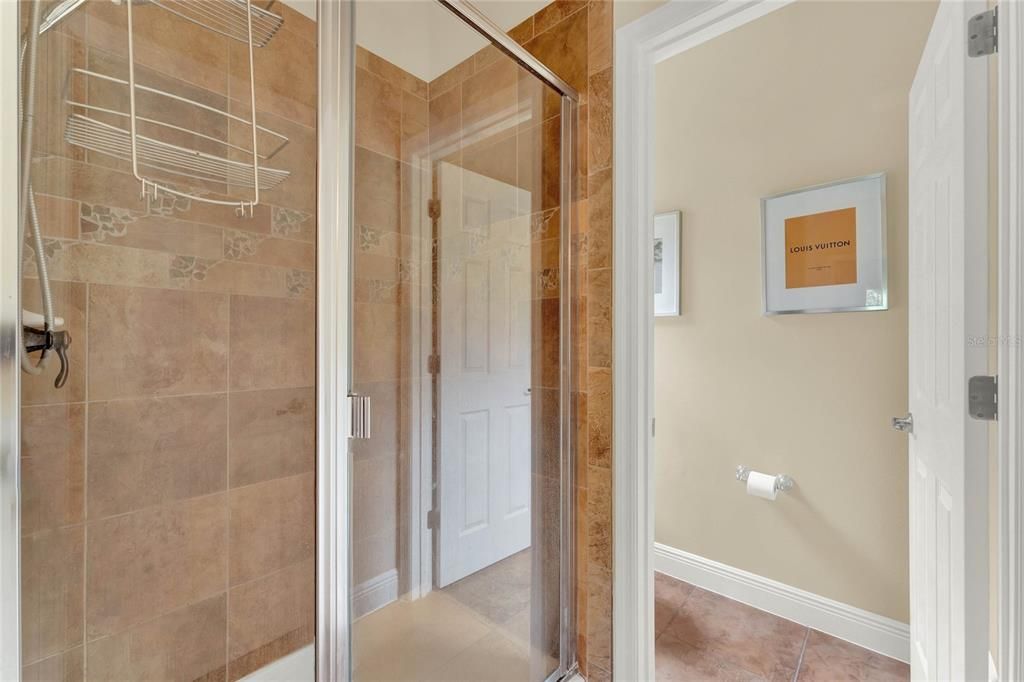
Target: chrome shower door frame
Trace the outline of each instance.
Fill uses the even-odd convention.
[[[20,301],[20,284],[18,274],[18,203],[16,191],[19,168],[18,102],[16,97],[7,97],[0,107],[0,186],[8,188],[4,201],[0,201],[0,605],[0,680],[20,679],[21,661],[20,626],[20,514],[19,480],[20,468],[20,382],[18,312]],[[0,2],[0,46],[0,86],[3,92],[16,93],[18,84],[19,2]]]
[[[518,43],[468,0],[436,0],[514,61],[560,95],[561,102],[560,157],[560,304],[559,344],[560,382],[559,394],[560,424],[560,579],[559,668],[548,678],[548,682],[569,677],[577,671],[576,558],[576,506],[575,409],[574,390],[576,383],[574,298],[578,290],[577,265],[573,256],[573,235],[577,224],[576,207],[577,190],[576,147],[578,120],[579,92]]]
[[[352,317],[349,298],[353,271],[351,246],[354,134],[355,33],[353,0],[318,0],[319,13],[318,220],[317,326],[318,394],[318,545],[317,682],[349,679],[351,659],[350,582],[350,462],[347,435],[350,427],[346,396],[351,392]],[[579,95],[576,90],[512,39],[473,4],[464,0],[435,0],[561,96],[560,185],[561,270],[560,287],[560,530],[560,662],[550,681],[570,676],[577,668],[576,625],[576,535],[575,424],[574,299],[577,288],[576,265],[571,251],[576,223],[576,153]]]
[[[316,343],[317,365],[317,521],[317,585],[315,646],[317,682],[332,682],[350,679],[350,474],[349,437],[351,421],[347,397],[349,393],[352,327],[350,311],[352,204],[355,58],[354,3],[350,0],[319,0],[318,5],[318,34],[317,297]]]

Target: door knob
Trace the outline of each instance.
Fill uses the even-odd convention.
[[[909,413],[904,417],[893,417],[891,422],[893,430],[894,429],[901,432],[912,433],[913,431],[913,417],[911,413]]]

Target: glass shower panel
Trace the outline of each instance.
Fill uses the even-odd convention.
[[[544,680],[559,668],[562,555],[560,412],[561,237],[560,96],[437,2],[358,2],[357,9],[353,263],[353,392],[372,398],[371,438],[352,443],[352,616],[354,680],[492,679]],[[526,8],[504,29],[530,17]]]
[[[39,4],[42,27],[33,31],[33,1],[19,4],[24,38],[38,33],[34,61],[26,49],[21,91],[33,89],[34,125],[30,177],[55,314],[70,337],[67,382],[56,389],[57,357],[40,376],[24,376],[22,398],[22,655],[25,680],[236,680],[244,677],[282,679],[313,679],[315,492],[315,285],[317,89],[316,24],[283,3],[255,2],[252,78],[244,5],[229,0],[124,2],[91,1]],[[30,221],[24,254],[23,307],[41,313],[41,285]],[[147,194],[131,169],[130,62],[135,65],[138,174],[148,179]],[[259,202],[253,205],[253,96],[260,171]],[[134,59],[129,58],[129,28],[134,36]]]

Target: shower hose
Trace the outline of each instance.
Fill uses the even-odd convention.
[[[18,256],[19,287],[22,283],[24,260],[25,236],[27,224],[31,225],[34,252],[44,319],[44,331],[48,333],[54,331],[53,303],[37,208],[31,181],[31,169],[33,149],[34,118],[37,63],[37,49],[42,0],[35,0],[32,4],[31,20],[20,52],[18,98],[21,144],[18,230],[19,243]],[[41,374],[49,361],[49,348],[43,348],[38,362],[33,362],[28,353],[23,322],[23,307],[18,304],[19,351],[21,368],[26,372],[35,375]]]

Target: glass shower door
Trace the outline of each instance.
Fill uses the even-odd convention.
[[[563,347],[568,311],[562,274],[568,235],[568,178],[562,163],[562,98],[552,87],[473,28],[453,10],[438,2],[357,2],[352,256],[352,391],[372,401],[370,437],[351,442],[351,556],[352,668],[354,680],[544,680],[565,670],[573,656],[571,568],[572,520],[562,487],[571,485],[564,426],[571,421],[561,394],[570,381]],[[504,18],[504,30],[531,18],[526,4]]]
[[[160,680],[313,679],[315,607],[316,283],[317,34],[315,21],[285,4],[228,0],[125,2],[23,2],[17,3],[17,30],[23,50],[18,106],[33,135],[29,172],[21,301],[26,325],[66,340],[66,382],[56,381],[62,364],[54,350],[43,372],[22,375],[20,402],[20,583],[21,677],[26,680]],[[48,288],[55,320],[44,320]]]

